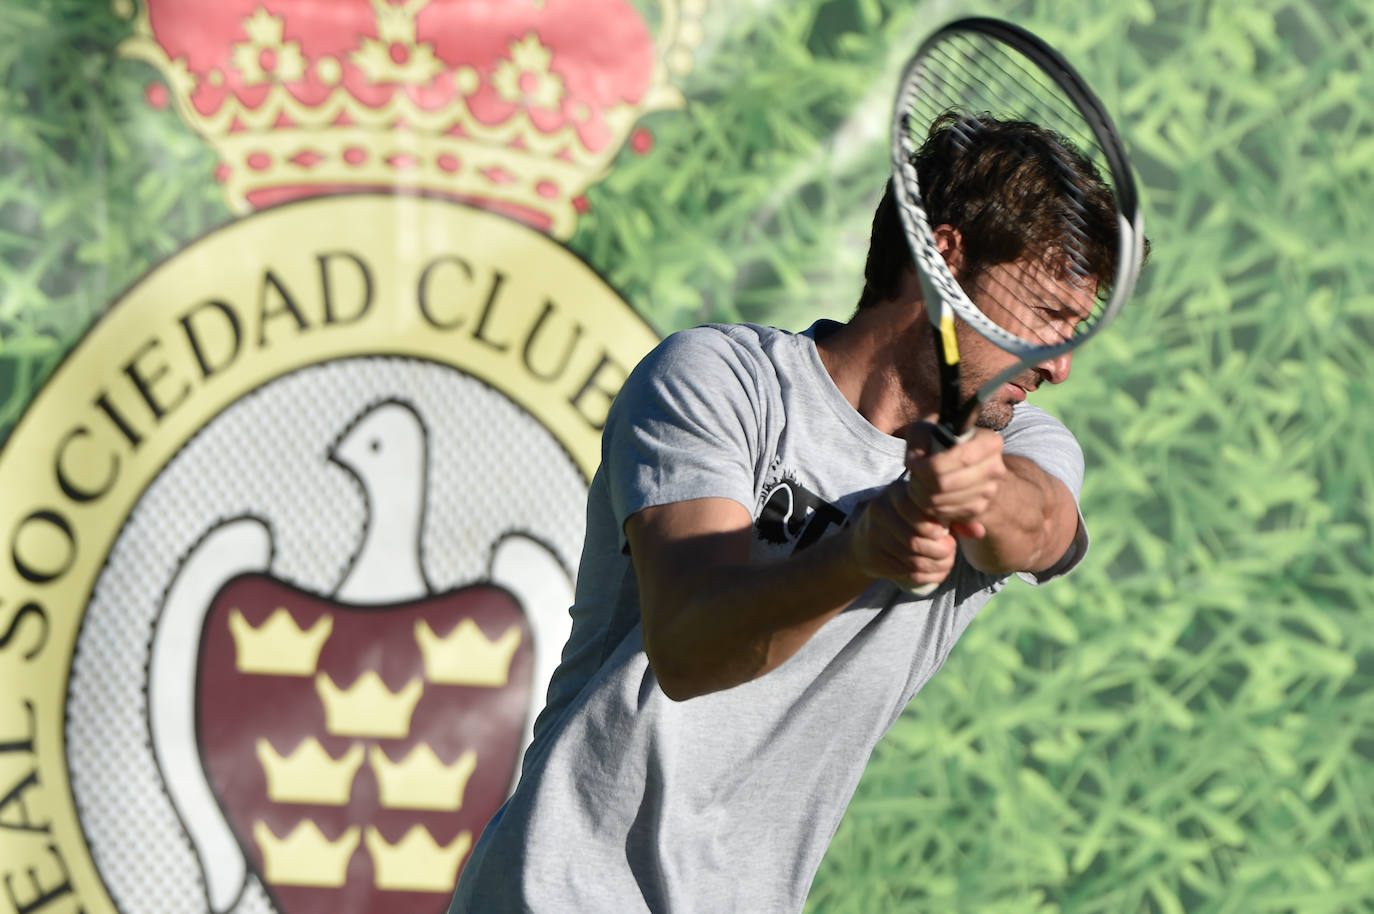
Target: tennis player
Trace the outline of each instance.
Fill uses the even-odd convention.
[[[1041,385],[1069,377],[1068,355],[1030,367],[984,404],[975,434],[948,450],[928,454],[921,421],[938,410],[934,340],[890,190],[877,208],[860,306],[846,324],[822,320],[800,334],[746,324],[702,326],[669,336],[632,372],[607,418],[600,468],[592,481],[571,632],[513,794],[485,829],[463,870],[450,913],[798,912],[872,750],[946,656],[975,615],[1015,574],[1036,585],[1065,574],[1083,558],[1089,539],[1076,502],[1084,470],[1080,447],[1064,425],[1025,400]],[[928,142],[918,165],[922,186],[946,188],[936,219],[943,255],[971,296],[1000,294],[985,280],[1028,254],[1005,246],[1023,219],[1043,218],[1061,184],[1049,177],[1066,156],[1053,138],[992,122],[971,154]],[[960,325],[965,397],[1012,358]],[[1090,201],[1103,196],[1088,170],[1073,173],[1070,192]],[[940,586],[927,598],[909,591],[931,581]],[[1062,320],[1064,316],[1027,313],[1024,320]],[[1110,264],[1115,250],[1104,243],[1100,260]]]

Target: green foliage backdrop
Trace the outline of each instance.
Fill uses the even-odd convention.
[[[1374,14],[1366,0],[1111,0],[964,3],[881,0],[746,0],[711,7],[683,109],[649,116],[655,146],[647,156],[626,152],[596,188],[571,244],[662,332],[712,318],[802,327],[819,315],[845,317],[856,301],[869,217],[885,175],[885,125],[897,67],[922,34],[959,13],[993,13],[1022,23],[1061,48],[1099,90],[1139,161],[1155,253],[1139,296],[1114,327],[1075,360],[1075,378],[1043,399],[1080,434],[1090,465],[1083,503],[1095,541],[1087,562],[1072,578],[1040,591],[1016,585],[991,606],[879,748],[813,888],[810,912],[1349,912],[1374,910],[1374,558],[1374,412],[1367,407],[1374,333]],[[0,443],[43,380],[104,307],[152,265],[231,218],[213,181],[214,154],[174,116],[143,102],[155,72],[115,51],[130,26],[105,0],[6,0],[0,4]]]

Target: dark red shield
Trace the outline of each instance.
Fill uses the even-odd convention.
[[[528,718],[533,660],[531,628],[514,596],[502,588],[482,583],[415,602],[376,607],[342,606],[257,573],[233,579],[214,598],[203,629],[196,698],[198,739],[209,780],[246,856],[280,909],[289,914],[324,914],[444,911],[457,876],[441,851],[459,867],[482,828],[503,801],[516,770],[522,735]],[[423,648],[471,628],[470,619],[484,637],[465,641],[480,650],[518,640],[506,678],[483,681],[477,663],[465,671],[465,660],[435,668],[436,651],[427,669]],[[453,777],[472,763],[476,759],[465,788],[455,793]],[[312,664],[310,632],[321,635],[330,629]],[[425,861],[426,844],[442,853]],[[325,703],[340,694],[345,698],[331,710]]]

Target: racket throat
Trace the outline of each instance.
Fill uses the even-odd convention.
[[[934,437],[941,449],[950,448],[962,438],[978,404],[976,399],[963,403],[961,397],[959,363],[956,349],[953,361],[950,361],[950,348],[943,334],[936,332],[933,336],[939,369],[939,420],[934,427]]]

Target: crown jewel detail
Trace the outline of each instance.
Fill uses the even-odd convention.
[[[331,0],[231,0],[206,6],[171,0],[146,0],[122,53],[151,63],[162,73],[179,116],[217,149],[226,198],[237,213],[338,190],[410,189],[450,196],[504,211],[563,239],[572,234],[583,189],[603,176],[641,116],[683,103],[668,74],[690,70],[692,48],[701,41],[700,0],[661,0],[658,42],[628,0],[509,0],[495,5],[450,0]]]
[[[364,760],[363,745],[354,743],[339,759],[332,758],[315,737],[308,737],[289,756],[281,756],[266,738],[259,738],[255,745],[256,754],[265,774],[269,799],[277,802],[343,806],[348,804],[354,779]]]
[[[461,831],[446,845],[440,846],[424,826],[416,823],[395,845],[388,843],[376,827],[367,827],[364,840],[373,861],[376,887],[386,890],[447,893],[453,890],[459,866],[471,847],[472,837],[469,831]]]
[[[264,875],[267,881],[275,884],[323,887],[340,887],[345,884],[349,860],[360,843],[361,831],[358,826],[350,826],[337,839],[329,840],[314,821],[307,819],[299,822],[285,838],[278,838],[263,821],[255,822],[252,833],[264,860]]]
[[[471,618],[465,618],[444,638],[439,638],[427,622],[420,620],[414,626],[415,638],[421,652],[426,678],[432,682],[447,685],[466,685],[499,688],[507,684],[513,658],[522,638],[521,627],[512,624],[498,639],[490,640]]]
[[[239,609],[235,608],[229,612],[228,625],[235,645],[237,670],[244,673],[307,677],[315,674],[321,650],[332,631],[333,619],[327,615],[319,618],[307,629],[302,629],[285,607],[277,607],[261,626],[254,628]]]
[[[398,692],[391,692],[377,672],[370,670],[360,675],[348,689],[340,688],[327,673],[319,673],[315,678],[316,691],[324,705],[327,731],[332,735],[386,738],[404,738],[409,733],[411,716],[425,688],[420,677],[413,678]]]
[[[368,759],[379,785],[380,801],[383,807],[455,811],[461,808],[467,783],[477,766],[477,756],[474,750],[465,751],[451,765],[444,765],[429,745],[419,744],[400,762],[393,762],[379,746],[373,745],[369,750]]]

